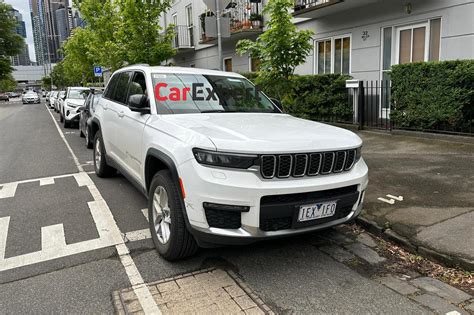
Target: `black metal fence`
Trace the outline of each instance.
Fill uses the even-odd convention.
[[[359,81],[359,88],[348,89],[348,106],[352,107],[352,117],[348,115],[337,117],[321,117],[323,121],[334,122],[357,124],[359,129],[370,128],[381,129],[390,131],[395,129],[439,133],[474,136],[474,108],[463,112],[462,119],[455,122],[432,124],[429,128],[418,126],[407,127],[400,122],[395,121],[391,116],[397,109],[392,98],[392,82],[383,80],[385,81]]]

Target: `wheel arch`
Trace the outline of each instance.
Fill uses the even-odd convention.
[[[165,169],[169,170],[171,174],[174,181],[179,184],[179,177],[176,165],[170,156],[155,148],[150,148],[147,152],[145,160],[144,170],[145,186],[147,192],[148,192],[154,175],[159,171]],[[180,191],[181,195],[183,193]],[[183,196],[180,197],[183,198]]]

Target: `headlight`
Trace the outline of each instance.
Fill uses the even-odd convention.
[[[194,147],[193,152],[196,159],[200,164],[223,167],[232,168],[246,169],[255,164],[255,160],[259,157],[256,155],[239,154],[211,151],[195,148]]]
[[[358,162],[360,160],[361,156],[361,151],[362,147],[360,147],[356,149],[355,161],[354,164]]]
[[[73,107],[74,108],[79,106],[79,105],[67,102],[66,101],[66,106]]]

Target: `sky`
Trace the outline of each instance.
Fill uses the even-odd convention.
[[[29,0],[5,0],[5,2],[9,4],[21,13],[23,17],[23,21],[24,21],[26,25],[27,37],[25,40],[28,45],[30,58],[32,61],[36,61],[35,53],[34,48],[34,44],[32,30],[32,24],[29,5]]]

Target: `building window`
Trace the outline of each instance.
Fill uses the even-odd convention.
[[[440,48],[441,26],[441,20],[442,19],[438,18],[436,19],[432,19],[430,22],[430,43],[429,60],[432,61],[439,61],[440,59]]]
[[[229,58],[225,58],[224,61],[224,70],[228,72],[232,72],[232,59],[230,56]]]
[[[414,62],[433,61],[439,61],[440,33],[440,28],[441,20],[438,18],[426,22],[414,25],[399,27],[397,28],[396,63],[401,64]]]
[[[192,5],[188,5],[185,9],[186,13],[186,18],[188,31],[189,41],[189,46],[194,46],[193,30],[194,26],[193,20]]]
[[[260,70],[261,60],[257,58],[251,57],[249,57],[249,71],[252,72],[256,72]]]
[[[322,40],[315,43],[316,57],[317,58],[316,65],[316,73],[320,74],[329,73],[350,74],[350,57],[351,53],[350,48],[350,43],[351,39],[350,36],[342,36]]]

